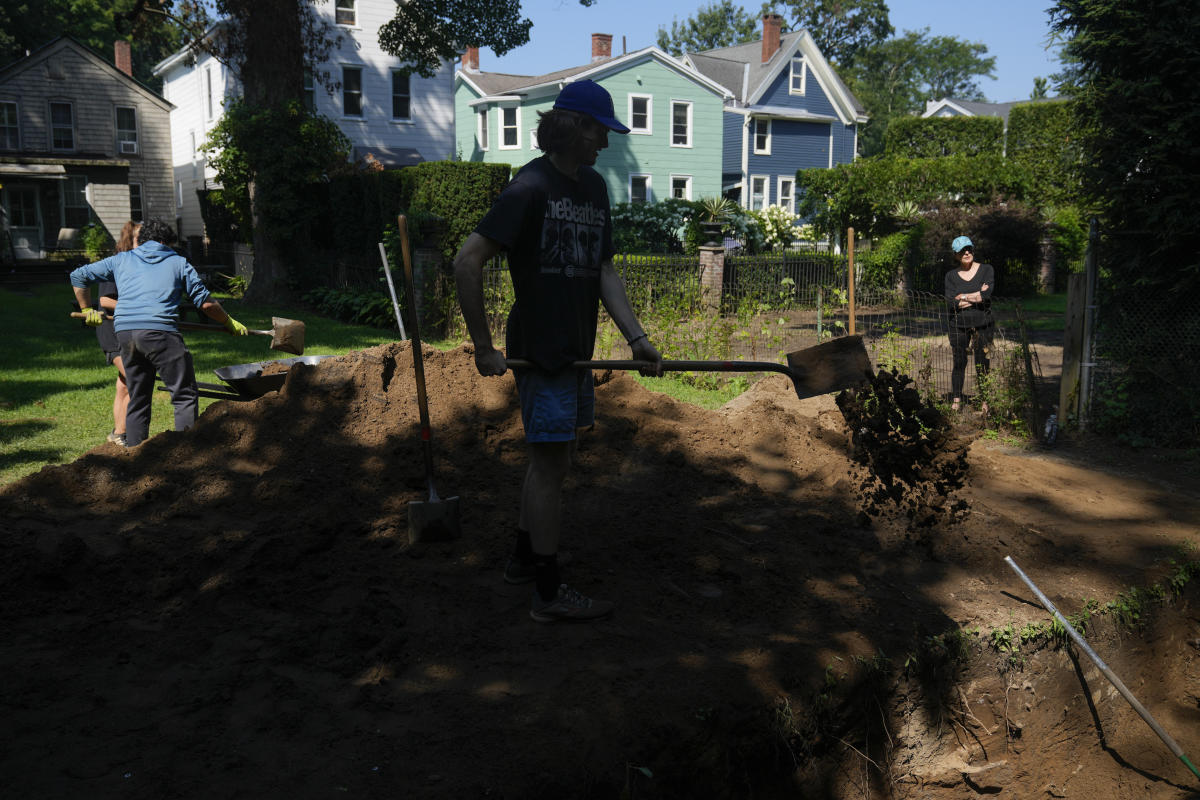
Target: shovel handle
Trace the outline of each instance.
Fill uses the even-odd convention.
[[[176,321],[176,327],[181,329],[190,330],[221,332],[229,332],[223,325],[215,324],[194,323],[182,321]],[[274,331],[248,329],[248,333],[269,336],[274,336]],[[71,312],[70,317],[81,319],[85,318],[84,312]],[[104,320],[113,320],[114,316],[107,314],[102,314]]]
[[[749,361],[682,360],[663,360],[661,364],[663,372],[688,371],[711,372],[753,372],[772,371],[794,377],[796,371],[786,365],[773,362]],[[635,360],[592,360],[572,362],[572,366],[578,368],[636,370],[654,370],[654,362]],[[532,368],[536,366],[531,361],[520,359],[506,359],[506,365],[511,368]]]

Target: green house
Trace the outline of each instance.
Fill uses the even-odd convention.
[[[593,60],[587,64],[540,76],[519,76],[479,71],[477,48],[469,48],[455,77],[455,123],[457,156],[464,160],[506,163],[518,168],[541,154],[536,145],[538,113],[550,109],[561,88],[574,80],[591,79],[604,87],[613,97],[617,118],[632,129],[629,135],[610,134],[608,148],[601,153],[595,167],[607,181],[611,202],[652,202],[671,197],[690,199],[720,195],[723,139],[723,109],[728,90],[653,46],[611,58],[611,35],[593,34]]]

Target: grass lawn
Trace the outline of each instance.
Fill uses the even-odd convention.
[[[69,285],[38,286],[29,291],[0,290],[0,402],[0,486],[49,465],[70,462],[102,442],[113,426],[112,405],[117,370],[106,363],[92,329],[67,315],[76,309]],[[270,329],[272,316],[300,319],[306,322],[305,355],[339,355],[398,339],[394,331],[351,325],[315,315],[308,310],[282,307],[262,308],[221,297],[222,304],[239,321],[254,329]],[[219,332],[184,332],[199,382],[222,383],[211,371],[224,366],[291,357],[288,353],[270,350],[268,338],[254,335],[235,338]],[[734,382],[719,390],[695,388],[672,378],[635,378],[649,388],[707,408],[715,408],[745,389],[745,382]],[[173,411],[168,393],[155,391],[150,435],[173,428]],[[200,412],[219,400],[200,398]],[[444,350],[459,342],[427,342]]]

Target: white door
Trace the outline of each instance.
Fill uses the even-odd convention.
[[[43,257],[42,246],[42,234],[38,190],[36,186],[11,185],[4,187],[4,205],[8,215],[9,228],[16,259],[39,259]]]

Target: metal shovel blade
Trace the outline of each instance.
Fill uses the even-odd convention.
[[[408,505],[408,535],[410,544],[450,541],[459,538],[461,531],[460,497],[439,498],[435,496],[427,501],[410,501]]]
[[[860,335],[852,335],[838,338],[807,348],[787,354],[787,361],[798,396],[802,399],[857,386],[871,379],[873,371],[869,356]]]
[[[272,340],[270,345],[271,349],[292,353],[296,355],[303,355],[305,339],[305,323],[302,321],[276,317],[272,317]]]

